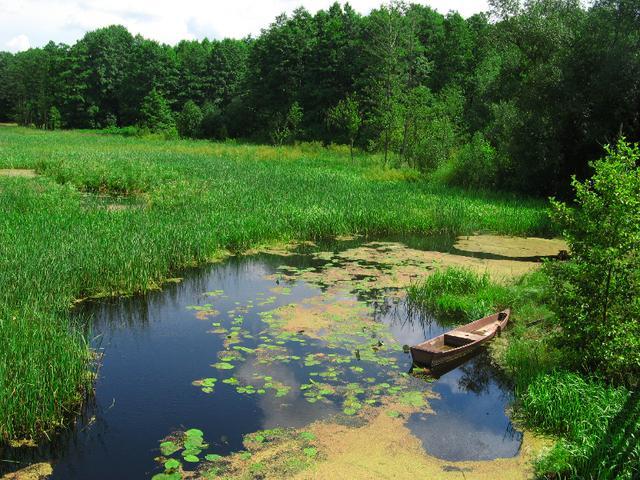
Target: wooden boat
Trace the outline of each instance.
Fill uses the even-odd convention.
[[[411,347],[410,351],[415,364],[428,367],[435,367],[467,355],[495,336],[500,334],[507,324],[510,316],[510,310],[508,309],[462,326],[418,345]]]

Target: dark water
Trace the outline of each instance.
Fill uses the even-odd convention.
[[[323,294],[323,287],[300,280],[287,283],[285,294],[272,294],[269,290],[283,285],[269,276],[282,271],[282,265],[302,269],[320,269],[327,262],[303,253],[291,256],[262,255],[229,259],[221,264],[183,273],[184,281],[148,295],[85,305],[81,313],[93,316],[91,335],[93,345],[103,356],[94,395],[73,429],[37,449],[0,450],[1,468],[7,470],[35,461],[54,461],[54,479],[148,478],[160,471],[153,457],[159,456],[158,442],[173,431],[194,428],[203,430],[211,452],[223,455],[241,449],[243,434],[274,427],[300,427],[320,418],[344,414],[345,393],[330,394],[311,404],[300,387],[337,369],[339,375],[326,381],[348,389],[360,383],[369,390],[357,398],[377,405],[381,397],[375,390],[375,385],[402,381],[405,389],[436,392],[441,398],[428,401],[437,415],[413,414],[406,422],[430,454],[452,461],[516,456],[523,436],[514,430],[505,412],[511,397],[510,390],[482,353],[430,383],[402,375],[411,369],[411,357],[402,351],[402,345],[418,343],[451,328],[439,325],[436,319],[411,316],[402,301],[388,299],[383,292],[361,292],[353,296],[365,300],[379,328],[344,337],[338,341],[286,338],[265,331],[265,319],[260,313]],[[260,365],[250,353],[244,359],[230,362],[236,367],[230,371],[217,370],[210,365],[220,362],[217,353],[225,349],[224,341],[235,328],[240,340],[236,345],[253,349],[262,346],[286,349],[286,358]],[[239,393],[236,386],[220,381],[233,375],[243,383],[262,382],[265,375],[289,387],[288,394],[278,398],[271,390],[260,394]],[[328,353],[341,362],[317,365],[306,364],[307,354]],[[213,304],[220,315],[202,320],[191,307]],[[214,393],[205,393],[191,382],[218,376]],[[452,251],[450,239],[435,239],[430,243],[411,246]],[[360,351],[369,353],[378,343],[384,346],[372,356],[360,358]],[[226,329],[224,333],[211,333],[213,322]],[[203,292],[216,292],[213,297],[203,296]],[[353,245],[347,242],[334,249]]]

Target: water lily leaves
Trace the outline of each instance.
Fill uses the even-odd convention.
[[[233,365],[227,362],[219,362],[212,365],[213,367],[218,369],[221,370],[230,370],[236,367]]]
[[[162,455],[167,456],[169,456],[181,449],[182,448],[177,445],[172,441],[165,441],[160,444],[160,448]]]
[[[238,379],[234,377],[232,377],[222,380],[223,383],[231,385],[237,385],[239,384],[239,380]]]
[[[211,292],[205,292],[204,295],[207,296],[212,297],[216,297],[224,295],[224,291],[219,289],[220,290],[209,291]]]
[[[181,464],[178,460],[171,458],[164,463],[164,466],[166,470],[173,470],[178,468],[182,465]]]
[[[186,455],[183,457],[186,462],[193,463],[197,463],[200,461],[198,457],[195,455]]]
[[[215,454],[208,454],[204,457],[207,461],[211,462],[215,462],[221,460],[223,457],[221,455]]]
[[[316,448],[314,447],[308,447],[303,449],[304,454],[309,457],[314,457],[316,456],[318,452]]]
[[[406,405],[412,406],[418,408],[426,405],[423,392],[412,391],[403,393],[400,397],[400,402]]]
[[[157,474],[152,477],[152,480],[180,480],[182,479],[182,475],[178,472],[174,472],[172,473],[161,473]]]
[[[299,433],[300,438],[306,441],[312,441],[316,439],[317,437],[313,433],[305,431]]]

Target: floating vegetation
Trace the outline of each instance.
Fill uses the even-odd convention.
[[[198,478],[202,479],[213,478],[279,478],[305,470],[321,457],[317,444],[317,437],[312,432],[278,428],[260,431],[245,435],[243,440],[244,450],[225,456],[214,453],[205,453],[210,446],[203,439],[203,432],[197,429],[191,429],[184,432],[176,432],[159,444],[161,455],[155,459],[164,471],[153,476],[151,480],[179,480],[185,478]],[[172,446],[170,450],[165,449],[167,445]]]
[[[211,364],[217,374],[193,382],[204,394],[221,395],[236,394],[249,398],[279,420],[304,413],[312,421],[322,419],[317,425],[331,423],[348,428],[364,428],[373,419],[383,417],[394,425],[403,424],[415,413],[429,414],[429,398],[434,396],[430,386],[431,379],[417,370],[411,374],[405,371],[408,355],[406,345],[396,340],[388,325],[378,320],[403,302],[402,289],[416,278],[428,275],[447,262],[466,264],[500,275],[522,268],[533,268],[528,262],[511,262],[500,260],[471,259],[454,255],[414,250],[395,243],[371,242],[359,246],[347,245],[342,252],[318,251],[309,255],[314,266],[281,265],[262,278],[268,285],[260,284],[261,291],[223,308],[217,302],[225,296],[222,290],[206,291],[205,296],[216,300],[217,309],[212,302],[189,308],[198,316],[222,309],[212,323],[211,334],[217,336],[222,347],[217,353],[217,362]],[[262,477],[283,467],[281,457],[293,456],[297,471],[324,456],[316,431],[307,431],[301,439],[289,431],[276,429],[253,433],[244,437],[245,451],[221,457],[218,452],[201,448],[183,449],[178,435],[170,456],[181,464],[165,463],[165,474],[172,475],[189,465],[196,468],[198,478],[215,475],[231,478],[244,475]],[[288,247],[283,246],[269,255],[281,255]]]

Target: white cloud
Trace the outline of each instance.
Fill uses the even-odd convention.
[[[26,50],[30,48],[30,43],[29,38],[26,34],[21,34],[11,38],[6,44],[5,44],[9,51],[14,52],[22,51]]]
[[[107,0],[0,0],[0,45],[10,46],[14,51],[28,43],[34,46],[41,46],[52,40],[56,42],[73,43],[87,31],[112,24],[124,24],[132,33],[173,44],[183,39],[210,37],[219,39],[226,37],[240,38],[249,35],[257,36],[261,29],[269,26],[278,14],[292,11],[301,5],[312,12],[329,7],[335,0],[183,0],[176,2],[161,0]],[[455,9],[465,16],[488,9],[487,0],[431,0],[421,2],[444,13]],[[358,11],[365,14],[382,4],[383,0],[351,0],[350,4]]]

